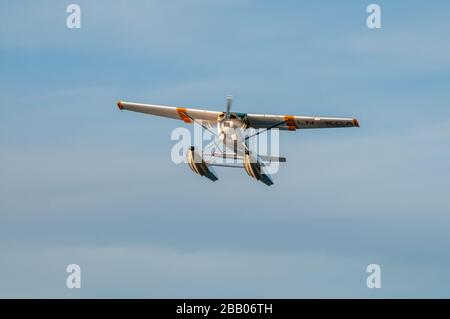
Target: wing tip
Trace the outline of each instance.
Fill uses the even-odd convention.
[[[122,102],[120,99],[117,103],[117,105],[119,109],[119,110],[123,110],[123,107]]]
[[[359,121],[355,118],[354,117],[352,121],[354,125],[354,126],[359,128],[360,126]]]

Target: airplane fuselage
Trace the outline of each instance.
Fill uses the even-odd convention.
[[[232,112],[227,120],[225,113],[222,113],[218,118],[217,125],[219,140],[221,140],[227,148],[237,150],[240,154],[245,148],[244,144],[245,139],[244,132],[247,127],[246,123],[242,119],[235,115]]]

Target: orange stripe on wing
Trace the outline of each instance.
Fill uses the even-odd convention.
[[[298,127],[296,122],[294,116],[289,115],[285,115],[284,118],[285,122],[286,120],[286,125],[290,131],[295,131]]]
[[[177,113],[181,120],[182,120],[186,123],[192,123],[192,122],[191,118],[187,115],[187,109],[185,108],[178,108],[180,107],[176,108]]]

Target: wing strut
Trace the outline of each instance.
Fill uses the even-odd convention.
[[[247,141],[247,140],[260,134],[270,130],[278,126],[280,126],[284,124],[289,121],[289,119],[275,124],[269,127],[254,134],[246,137],[245,138],[244,140]]]
[[[200,122],[191,117],[189,114],[186,113],[184,114],[194,122],[196,122],[200,124],[204,129],[208,131],[212,134],[218,138],[220,137],[216,134],[216,133],[211,130],[200,121]]]

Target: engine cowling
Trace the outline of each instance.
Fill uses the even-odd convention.
[[[251,154],[247,153],[244,156],[243,161],[243,165],[245,170],[249,176],[255,179],[260,181],[269,186],[273,184],[273,182],[269,176],[265,174],[261,163],[254,157]]]
[[[209,167],[207,163],[203,160],[202,156],[192,145],[188,151],[186,155],[187,157],[187,161],[189,166],[193,172],[201,176],[204,176],[213,181],[219,180],[218,179],[212,167]]]

